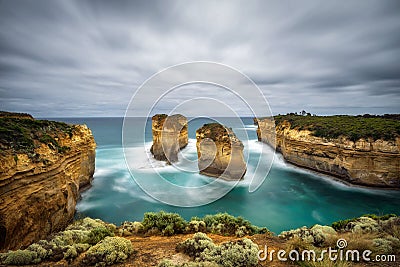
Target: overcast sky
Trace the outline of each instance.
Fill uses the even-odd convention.
[[[267,99],[274,114],[305,110],[317,114],[370,114],[400,113],[400,1],[395,0],[357,1],[52,1],[0,1],[0,110],[27,112],[39,117],[108,116],[123,116],[131,98],[139,86],[155,73],[172,65],[192,61],[212,61],[228,65],[243,72],[257,84]],[[224,92],[205,88],[197,90],[188,90],[183,94],[166,97],[159,105],[160,111],[171,106],[172,100],[179,104],[181,97],[212,97],[219,94],[223,96]],[[235,106],[235,99],[226,98],[227,106]],[[204,106],[193,107],[200,113]]]

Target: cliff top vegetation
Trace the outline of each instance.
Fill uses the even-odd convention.
[[[388,114],[380,116],[367,114],[355,116],[345,115],[323,116],[299,115],[291,113],[292,114],[274,116],[275,124],[278,125],[286,121],[290,123],[292,128],[300,130],[308,130],[312,132],[314,136],[326,138],[337,138],[340,136],[346,137],[353,141],[357,141],[361,138],[371,138],[374,140],[380,139],[387,140],[395,140],[396,137],[400,136],[400,114]]]
[[[18,113],[9,113],[1,111],[0,114],[0,153],[11,149],[15,153],[26,153],[29,155],[34,155],[34,149],[42,143],[47,144],[50,148],[58,151],[59,152],[63,152],[69,148],[60,146],[56,139],[61,133],[71,137],[73,132],[74,126],[65,123],[45,120],[36,120],[27,114],[22,114],[18,117]]]

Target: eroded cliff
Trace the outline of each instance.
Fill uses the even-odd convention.
[[[363,138],[353,141],[346,137],[330,138],[316,137],[312,131],[293,128],[288,121],[279,122],[276,126],[273,120],[267,118],[265,119],[256,119],[258,140],[267,143],[271,145],[275,143],[276,150],[280,152],[287,161],[296,165],[338,177],[342,180],[353,184],[376,187],[400,188],[400,139],[398,136],[392,140],[387,140],[367,138]]]
[[[93,176],[95,167],[95,149],[96,145],[91,131],[84,125],[69,125],[57,122],[37,120],[23,116],[8,116],[3,113],[0,117],[0,243],[0,250],[23,247],[65,227],[73,218],[75,211],[75,206],[79,196],[79,190],[84,186],[89,185]]]
[[[232,130],[218,123],[212,123],[204,125],[196,131],[196,143],[198,158],[198,166],[201,174],[214,177],[218,177],[229,180],[237,180],[242,179],[245,174],[247,169],[243,154],[243,144],[236,136]]]
[[[154,156],[155,159],[165,161],[169,163],[176,162],[178,159],[178,154],[179,150],[187,146],[188,142],[188,123],[186,117],[179,114],[169,116],[165,114],[157,114],[152,117],[152,126],[153,144],[151,148],[151,152]]]

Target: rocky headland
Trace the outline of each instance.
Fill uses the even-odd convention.
[[[151,148],[151,152],[156,160],[166,161],[169,163],[176,162],[178,159],[178,154],[179,150],[187,146],[188,142],[188,125],[187,118],[182,115],[178,114],[173,115],[169,116],[165,114],[157,114],[152,117],[152,126],[153,144]]]
[[[26,246],[37,240],[47,237],[50,233],[64,229],[73,218],[75,211],[75,206],[79,196],[79,190],[91,183],[95,167],[95,152],[96,144],[90,130],[84,125],[69,125],[64,123],[44,120],[36,120],[27,114],[0,112],[0,119],[0,250],[12,249]]]
[[[372,187],[395,188],[400,188],[400,139],[398,133],[399,123],[396,119],[376,117],[369,118],[348,116],[334,116],[330,117],[282,115],[274,119],[268,118],[256,119],[258,140],[271,145],[275,144],[276,150],[280,152],[287,161],[295,165],[337,177],[343,181],[353,184]]]
[[[245,174],[247,169],[243,154],[243,144],[236,136],[232,130],[218,123],[211,123],[204,125],[196,131],[196,143],[198,158],[198,166],[201,174],[209,176],[221,178],[229,180],[241,180]]]

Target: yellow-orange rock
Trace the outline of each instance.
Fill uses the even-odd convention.
[[[285,121],[275,126],[274,121],[268,118],[264,119],[256,119],[258,140],[270,144],[276,144],[276,150],[282,153],[283,157],[289,162],[293,164],[337,177],[346,182],[354,184],[375,187],[400,188],[400,139],[398,136],[394,141],[358,139],[355,143],[346,138],[328,139],[313,136],[311,132],[307,130],[302,130],[292,129],[290,123]]]
[[[165,114],[157,114],[152,117],[152,127],[153,143],[151,148],[151,152],[154,156],[155,159],[165,161],[169,163],[176,162],[178,159],[178,154],[179,150],[187,146],[188,142],[188,123],[186,117],[179,114],[168,116]]]
[[[76,203],[79,197],[79,190],[84,186],[89,185],[93,176],[95,167],[95,151],[96,145],[91,131],[84,125],[76,125],[70,127],[71,133],[66,133],[53,128],[53,133],[57,132],[52,137],[60,147],[56,149],[51,143],[47,144],[34,139],[35,147],[33,152],[25,153],[11,149],[2,150],[0,155],[0,250],[14,249],[26,246],[33,242],[44,238],[51,233],[62,229],[73,219]],[[1,143],[4,149],[8,144]]]
[[[208,176],[221,178],[229,180],[241,180],[245,174],[247,169],[243,154],[243,144],[236,136],[232,130],[218,123],[211,123],[204,125],[196,131],[196,143],[198,158],[198,165],[200,173]]]

